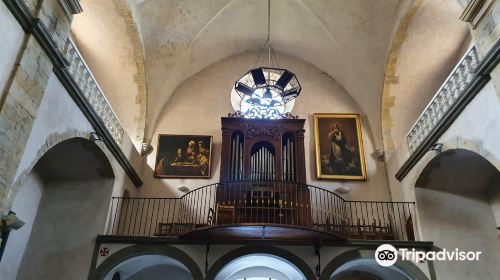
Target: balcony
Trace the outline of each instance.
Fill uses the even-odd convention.
[[[95,111],[117,144],[121,144],[124,134],[124,130],[112,108],[99,85],[78,49],[70,38],[67,39],[62,53],[69,63],[69,72],[72,77],[82,92],[85,98]]]
[[[421,114],[406,137],[406,140],[410,153],[414,153],[417,149],[439,124],[441,120],[445,117],[459,100],[462,95],[466,92],[466,88],[471,84],[476,74],[475,72],[479,64],[479,58],[475,47],[471,47],[460,60]]]
[[[414,241],[418,240],[414,223],[415,211],[414,202],[348,201],[330,191],[309,185],[280,181],[240,181],[213,184],[196,189],[178,198],[133,198],[115,197],[112,202],[111,221],[107,236],[138,237],[151,237],[193,240],[249,240],[277,240],[312,241],[317,239],[334,241],[347,240],[375,240]]]

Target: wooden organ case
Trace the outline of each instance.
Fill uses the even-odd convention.
[[[221,184],[217,192],[216,224],[282,224],[302,226],[308,226],[310,222],[309,193],[306,183],[306,178],[304,144],[304,119],[279,119],[275,120],[259,119],[250,119],[234,117],[222,117],[222,143],[220,176]]]

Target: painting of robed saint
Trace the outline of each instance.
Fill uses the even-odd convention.
[[[361,121],[358,114],[320,114],[314,114],[314,122],[316,157],[316,163],[317,179],[366,180],[366,172],[361,127]]]

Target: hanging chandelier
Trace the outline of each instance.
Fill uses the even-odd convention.
[[[294,73],[286,69],[280,69],[278,63],[270,42],[270,0],[268,0],[268,34],[266,43],[257,59],[256,63],[258,62],[263,51],[267,49],[268,57],[268,67],[255,67],[249,71],[239,79],[235,83],[231,93],[231,102],[237,116],[248,118],[275,119],[285,118],[289,116],[295,102],[295,98],[299,96],[301,89],[300,83]]]

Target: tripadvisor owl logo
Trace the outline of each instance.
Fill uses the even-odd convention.
[[[387,267],[394,265],[397,261],[398,257],[398,253],[397,249],[393,246],[389,244],[383,244],[378,247],[375,252],[375,259],[378,264],[382,266]]]
[[[454,250],[443,249],[438,251],[423,251],[414,249],[402,248],[399,251],[393,246],[389,244],[382,244],[375,250],[375,259],[378,264],[382,266],[387,267],[394,265],[398,259],[398,252],[400,253],[401,261],[411,261],[416,263],[420,263],[428,261],[480,261],[481,251],[464,251],[457,248]]]

